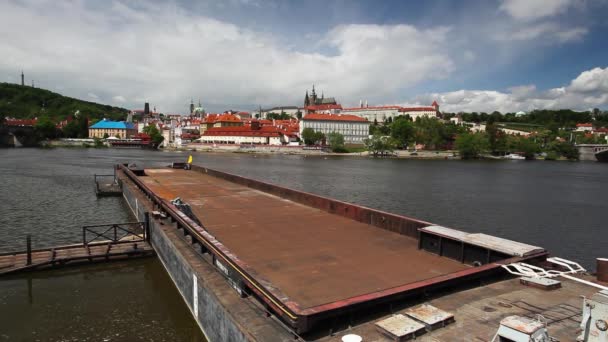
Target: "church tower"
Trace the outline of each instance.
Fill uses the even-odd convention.
[[[310,101],[308,91],[306,90],[305,98],[304,103],[304,107],[306,107],[310,105]]]
[[[194,112],[194,107],[195,109],[194,105],[193,100],[191,97],[190,110],[190,114],[191,116]]]

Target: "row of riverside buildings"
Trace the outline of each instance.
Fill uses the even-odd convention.
[[[398,116],[408,115],[414,120],[423,117],[439,117],[439,106],[436,101],[429,107],[377,106],[369,106],[361,101],[359,106],[343,108],[333,97],[317,96],[313,85],[311,93],[306,92],[303,107],[291,106],[282,106],[264,110],[260,109],[258,113],[229,111],[219,114],[207,114],[200,104],[196,108],[192,102],[190,109],[190,116],[174,115],[162,115],[144,110],[136,110],[132,111],[127,122],[118,123],[101,121],[90,127],[90,137],[102,137],[107,134],[127,139],[143,132],[143,128],[148,125],[156,125],[165,138],[163,143],[164,147],[180,147],[192,144],[277,145],[286,145],[295,146],[300,145],[302,132],[308,128],[326,135],[333,132],[342,134],[347,145],[361,145],[369,135],[369,125],[391,121]],[[291,118],[286,120],[271,120],[267,119],[269,113],[287,114]]]

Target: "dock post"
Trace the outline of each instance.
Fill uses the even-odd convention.
[[[150,242],[150,219],[149,214],[150,214],[147,210],[144,214],[144,230],[145,240],[148,242]]]
[[[608,258],[597,258],[597,279],[598,281],[608,283]]]
[[[31,235],[28,234],[26,237],[26,241],[27,257],[27,264],[28,266],[32,264],[31,245]]]

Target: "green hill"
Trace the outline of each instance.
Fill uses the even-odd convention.
[[[127,109],[85,101],[68,97],[43,89],[7,83],[0,83],[0,117],[29,118],[39,117],[46,115],[55,122],[65,119],[69,115],[73,115],[76,111],[92,120],[98,120],[105,117],[114,120],[124,120],[128,112]]]

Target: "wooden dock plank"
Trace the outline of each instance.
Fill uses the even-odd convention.
[[[32,265],[27,265],[28,256],[26,252],[16,252],[11,254],[7,253],[0,255],[0,275],[8,274],[26,270],[33,270],[51,267],[62,266],[69,263],[89,263],[122,258],[138,257],[154,255],[154,250],[149,244],[143,241],[139,241],[135,243],[132,241],[122,241],[117,243],[108,242],[85,245],[79,244],[60,246],[48,249],[32,251],[31,256]],[[138,248],[133,248],[136,243]]]

